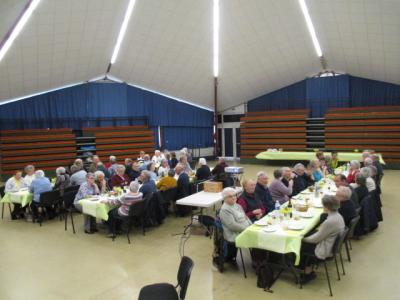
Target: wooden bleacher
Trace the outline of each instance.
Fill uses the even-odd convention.
[[[306,120],[310,111],[306,109],[297,109],[295,110],[282,110],[258,112],[248,112],[241,120],[240,136],[241,140],[241,158],[254,158],[256,154],[265,151],[269,148],[280,148],[291,151],[306,151]]]
[[[27,164],[34,164],[37,169],[50,170],[54,171],[56,167],[70,165],[76,157],[76,146],[75,135],[70,128],[63,128],[59,129],[37,129],[15,130],[5,130],[1,131],[0,144],[1,174],[11,174],[18,170],[22,170]]]
[[[364,149],[372,149],[382,154],[385,161],[389,163],[400,163],[400,106],[372,106],[370,107],[361,107],[347,108],[329,109],[325,117],[325,146],[328,150],[351,151],[358,148],[361,152]]]
[[[122,162],[125,157],[129,157],[133,158],[138,156],[139,152],[143,150],[147,153],[154,153],[155,147],[153,136],[153,132],[146,125],[138,125],[134,126],[101,127],[87,128],[83,128],[82,131],[85,136],[94,136],[96,143],[96,153],[102,161],[108,161],[109,155],[116,155],[118,160]]]

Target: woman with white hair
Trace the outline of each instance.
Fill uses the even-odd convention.
[[[128,186],[130,182],[129,176],[125,174],[125,173],[126,168],[124,167],[126,166],[118,164],[116,168],[116,174],[111,177],[111,186],[112,188],[117,187],[121,187]]]
[[[237,236],[245,229],[252,224],[251,220],[247,217],[241,205],[237,204],[236,191],[230,187],[226,187],[222,192],[224,203],[221,208],[219,215],[222,223],[224,239],[229,242],[228,245],[228,254],[226,257],[226,261],[235,261],[236,259],[237,249],[234,243]]]
[[[100,194],[103,194],[109,191],[110,189],[109,185],[105,177],[105,174],[101,171],[97,171],[94,173],[95,183],[98,186]]]
[[[199,159],[199,163],[200,167],[196,170],[196,176],[197,180],[206,180],[210,178],[211,176],[211,172],[209,167],[208,166],[205,158],[201,158]]]
[[[29,188],[30,191],[33,195],[33,200],[31,204],[31,208],[33,213],[33,216],[34,220],[39,218],[38,213],[38,209],[37,205],[39,204],[40,200],[40,195],[45,192],[51,191],[52,187],[50,181],[45,175],[44,171],[38,169],[35,173],[35,178],[32,182]]]
[[[376,185],[375,182],[371,176],[372,175],[371,168],[369,167],[364,167],[360,169],[360,173],[366,180],[366,185],[369,193],[375,190],[376,189]]]
[[[109,229],[109,237],[115,237],[113,233],[113,228],[116,228],[119,232],[119,224],[116,224],[119,216],[126,217],[129,215],[129,210],[131,205],[133,205],[138,202],[143,200],[143,194],[139,190],[139,183],[137,180],[130,182],[129,188],[129,192],[121,197],[120,199],[112,200],[105,200],[101,202],[108,203],[112,205],[120,205],[108,212],[109,219],[107,221]]]
[[[160,177],[164,177],[168,175],[168,172],[170,168],[168,162],[168,160],[166,159],[162,159],[161,162],[161,164],[159,168],[158,169],[158,176]]]
[[[32,182],[35,178],[35,167],[32,165],[27,165],[24,169],[24,171],[26,174],[24,178],[25,185],[28,187],[30,186]]]
[[[54,189],[56,190],[57,188],[60,192],[61,197],[64,193],[65,188],[69,187],[70,185],[70,176],[66,173],[66,169],[63,167],[58,167],[56,170],[56,181],[54,185]]]
[[[158,165],[159,164],[160,164],[163,159],[165,159],[164,153],[163,155],[160,150],[155,150],[154,155],[151,160],[153,160],[151,161]]]
[[[19,170],[17,170],[12,177],[7,180],[5,186],[5,193],[14,192],[18,191],[22,188],[26,187],[26,183],[22,177],[22,172]],[[21,204],[14,203],[14,208],[11,214],[11,217],[13,220],[18,218],[19,214],[22,218],[23,216],[23,211],[21,208]]]
[[[356,176],[360,171],[360,162],[357,160],[352,160],[350,163],[350,168],[349,173],[346,180],[350,184],[355,182]]]

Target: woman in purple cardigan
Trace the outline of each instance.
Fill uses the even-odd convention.
[[[272,182],[269,187],[269,190],[272,197],[273,201],[277,201],[278,200],[281,204],[287,201],[288,201],[290,195],[292,194],[293,190],[293,180],[294,179],[290,178],[288,186],[285,185],[282,181],[282,173],[283,175],[282,168],[280,169],[275,170],[273,174],[275,179]]]

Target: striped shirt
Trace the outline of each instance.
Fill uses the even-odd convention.
[[[143,195],[141,192],[137,193],[131,193],[129,192],[121,197],[120,199],[113,200],[109,200],[109,203],[113,205],[118,205],[118,204],[122,205],[118,208],[118,214],[121,216],[128,216],[129,214],[129,209],[131,205],[135,203],[143,200]]]

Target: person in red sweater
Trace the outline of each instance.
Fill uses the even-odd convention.
[[[355,180],[357,175],[360,171],[360,162],[356,160],[352,160],[350,163],[350,168],[349,173],[346,179],[348,184],[353,183],[355,183]]]
[[[215,176],[216,179],[219,179],[224,173],[225,175],[225,167],[229,167],[228,166],[225,161],[223,157],[220,157],[218,163],[213,169],[211,172],[212,175]]]
[[[257,197],[255,197],[255,193],[256,183],[255,181],[250,179],[251,180],[244,180],[243,185],[244,190],[242,194],[238,200],[238,204],[241,205],[247,217],[253,222],[263,217],[266,213],[266,209],[263,204],[261,200]]]
[[[129,176],[125,174],[125,166],[123,165],[118,165],[116,168],[116,174],[111,177],[111,184],[112,188],[117,187],[121,187],[128,186],[130,182]]]

